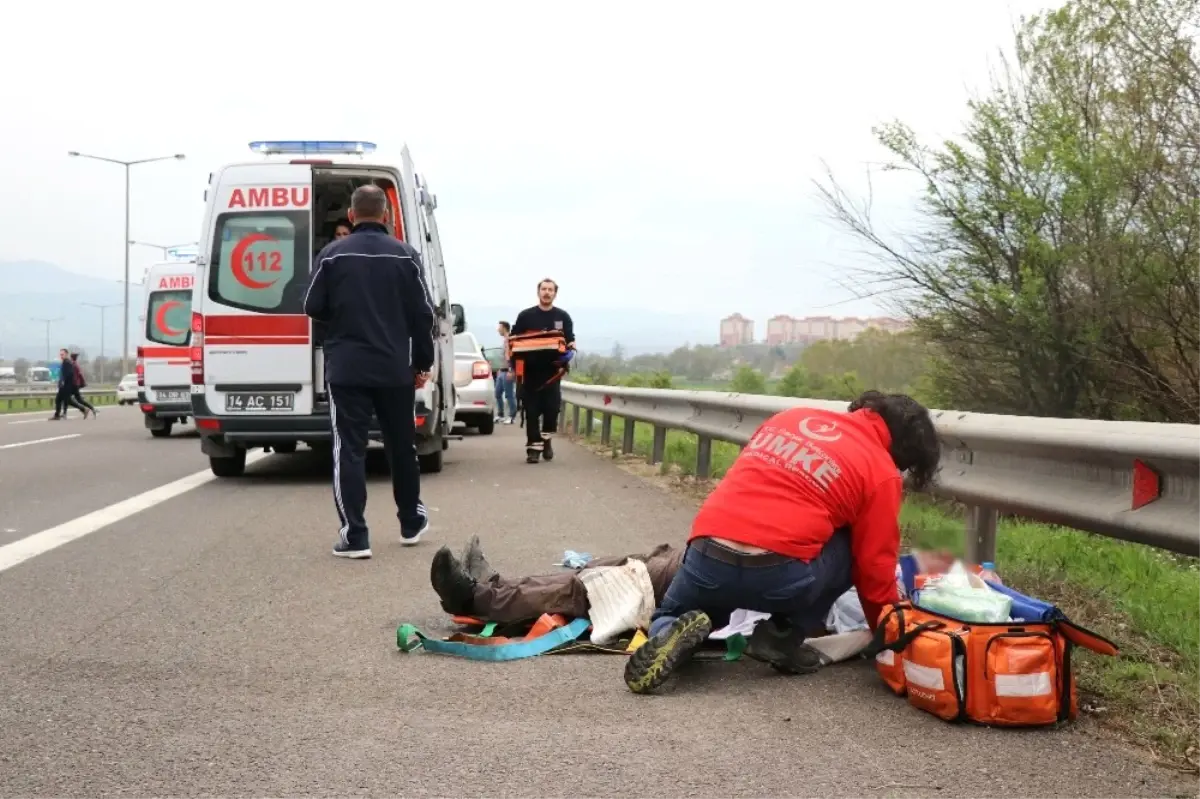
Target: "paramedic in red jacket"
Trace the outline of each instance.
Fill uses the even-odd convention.
[[[908,396],[868,391],[853,402],[846,413],[797,406],[765,421],[696,515],[684,560],[653,617],[648,641],[629,658],[625,671],[626,684],[634,693],[653,693],[714,629],[726,625],[730,611],[741,608],[773,614],[769,623],[758,624],[750,644],[778,669],[796,674],[816,670],[802,644],[805,632],[818,629],[835,599],[854,585],[869,625],[876,625],[882,606],[898,599],[896,579],[900,541],[898,517],[903,495],[902,472],[907,472],[913,489],[922,490],[933,478],[941,455],[937,434],[928,410]]]

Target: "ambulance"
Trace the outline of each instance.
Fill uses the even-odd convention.
[[[191,260],[156,263],[148,269],[143,279],[146,295],[142,318],[143,340],[137,351],[136,372],[138,384],[138,403],[144,416],[144,422],[153,437],[169,437],[174,424],[184,422],[192,415],[191,392],[191,355],[190,351],[192,302],[197,262]]]
[[[323,330],[304,314],[303,302],[315,255],[333,239],[337,227],[347,219],[352,191],[371,183],[383,189],[389,201],[388,231],[420,252],[434,309],[436,362],[429,382],[416,393],[417,456],[423,472],[441,472],[444,453],[454,436],[454,335],[467,325],[461,305],[451,305],[435,215],[436,199],[415,169],[407,145],[400,150],[397,165],[375,157],[376,145],[363,141],[258,141],[249,147],[261,160],[229,164],[210,175],[197,265],[191,324],[191,404],[203,451],[217,477],[242,476],[248,449],[261,448],[280,453],[294,452],[301,441],[313,449],[332,450],[332,440],[322,347]],[[382,439],[376,422],[368,435],[373,441]]]

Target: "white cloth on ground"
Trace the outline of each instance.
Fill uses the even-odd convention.
[[[653,586],[644,562],[638,559],[632,559],[620,566],[586,568],[577,573],[586,590],[590,607],[589,615],[592,626],[590,639],[593,644],[602,645],[612,642],[623,632],[639,628],[648,629],[655,606],[655,599]]]

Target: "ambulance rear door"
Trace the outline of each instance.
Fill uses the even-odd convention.
[[[157,264],[149,269],[145,277],[146,305],[143,322],[143,344],[141,353],[146,400],[151,403],[186,402],[190,400],[191,378],[189,351],[193,291],[195,276],[195,261]]]
[[[308,164],[266,162],[225,167],[213,187],[202,250],[207,260],[198,293],[203,293],[202,314],[193,320],[193,329],[202,332],[202,377],[194,374],[193,381],[202,383],[208,409],[217,416],[311,415],[314,401],[311,326],[303,307],[312,261],[312,166]]]

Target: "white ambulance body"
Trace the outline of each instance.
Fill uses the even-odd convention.
[[[292,453],[300,440],[314,448],[332,447],[320,328],[304,314],[303,301],[315,255],[333,238],[338,221],[345,221],[353,189],[369,183],[383,188],[390,202],[389,230],[420,252],[436,316],[435,347],[437,358],[430,382],[416,394],[417,449],[422,471],[440,472],[453,425],[453,335],[466,327],[461,306],[450,304],[446,274],[434,212],[436,200],[416,173],[406,146],[400,151],[398,167],[371,157],[376,147],[369,142],[287,142],[253,142],[250,148],[264,160],[226,165],[210,176],[204,227],[201,236],[191,330],[191,401],[202,446],[214,473],[227,478],[243,474],[247,449],[261,447]],[[369,437],[380,440],[379,429],[374,424]]]
[[[142,320],[142,343],[137,352],[138,403],[144,415],[145,425],[154,437],[169,437],[174,424],[183,422],[192,415],[191,394],[191,365],[190,350],[192,302],[197,262],[189,260],[153,264],[144,275],[145,305]]]

